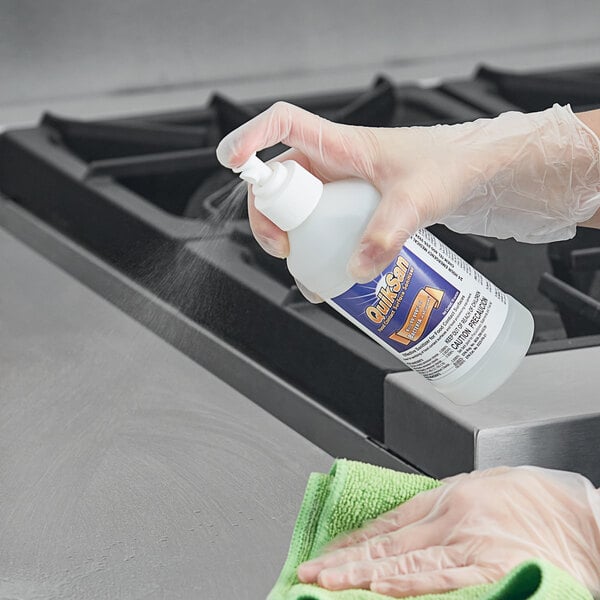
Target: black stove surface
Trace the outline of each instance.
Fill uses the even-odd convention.
[[[0,191],[156,294],[193,319],[302,390],[372,438],[383,441],[383,380],[389,372],[406,370],[402,364],[325,305],[309,305],[296,290],[283,262],[266,255],[256,244],[248,227],[245,201],[233,201],[238,178],[217,164],[214,147],[223,136],[268,106],[272,101],[238,104],[216,93],[206,106],[197,109],[91,122],[81,122],[46,114],[37,127],[9,131],[0,137]],[[430,230],[485,275],[532,310],[537,327],[531,353],[600,344],[600,290],[595,276],[600,263],[600,232],[582,229],[572,241],[537,246],[457,234],[438,224]],[[575,108],[600,105],[600,69],[514,75],[482,67],[473,79],[446,83],[434,89],[415,85],[398,85],[379,76],[367,90],[285,99],[338,122],[375,126],[403,126],[461,122],[494,115],[504,110],[545,108],[555,102],[572,102]],[[266,160],[285,149],[282,145],[260,153]]]

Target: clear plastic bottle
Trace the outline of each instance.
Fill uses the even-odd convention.
[[[426,230],[420,230],[409,239],[393,262],[377,277],[367,284],[356,283],[347,272],[347,264],[380,200],[379,192],[366,181],[351,179],[324,184],[294,161],[265,164],[254,155],[238,170],[240,177],[253,185],[256,208],[287,233],[291,250],[287,260],[288,270],[306,287],[320,296],[331,306],[408,366],[422,375],[440,392],[455,403],[468,404],[481,400],[502,385],[520,364],[532,340],[534,323],[529,311],[509,295],[505,294]]]

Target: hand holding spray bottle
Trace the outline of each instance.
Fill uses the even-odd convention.
[[[484,397],[500,386],[520,363],[532,339],[533,320],[526,308],[499,290],[423,228],[438,221],[454,230],[537,244],[567,239],[600,210],[600,139],[567,105],[532,113],[506,112],[496,117],[458,124],[427,127],[370,128],[336,124],[288,103],[278,102],[228,135],[220,142],[216,155],[225,166],[240,166],[241,176],[251,183],[256,197],[249,210],[257,240],[275,254],[288,254],[288,267],[296,279],[434,385],[439,391],[457,403],[471,403]],[[281,142],[292,148],[283,158],[296,158],[331,183],[324,184],[294,161],[264,165],[250,154]],[[289,233],[284,241],[281,228]]]
[[[396,257],[381,274],[366,284],[356,283],[347,272],[347,263],[380,200],[379,192],[368,182],[357,179],[348,179],[325,184],[293,160],[266,164],[253,155],[248,161],[235,171],[253,187],[256,208],[281,229],[288,232],[290,248],[287,265],[291,274],[361,330],[430,382],[441,393],[457,404],[469,404],[484,398],[500,386],[515,370],[526,353],[533,335],[533,319],[529,311],[513,298],[505,294],[426,230],[422,228],[409,238]]]

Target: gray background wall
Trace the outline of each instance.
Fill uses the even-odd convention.
[[[369,72],[411,65],[422,66],[413,71],[427,76],[444,74],[444,64],[474,65],[483,55],[506,57],[518,68],[517,52],[553,56],[566,60],[576,48],[583,59],[600,61],[600,2],[596,0],[548,1],[536,0],[371,0],[353,1],[211,0],[0,0],[0,108],[42,101],[55,102],[61,98],[108,93],[125,95],[172,87],[225,87],[234,81],[299,77],[313,72],[336,85],[340,72]]]

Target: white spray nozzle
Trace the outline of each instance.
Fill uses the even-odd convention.
[[[254,202],[256,208],[269,219],[284,231],[288,231],[297,227],[311,214],[319,201],[323,190],[323,183],[312,174],[296,162],[291,160],[266,164],[254,154],[243,165],[233,170],[244,180],[250,183],[255,197]]]
[[[233,171],[240,174],[240,178],[251,184],[256,185],[254,184],[262,185],[272,176],[273,172],[270,166],[266,164],[255,155],[253,155],[242,165]]]

